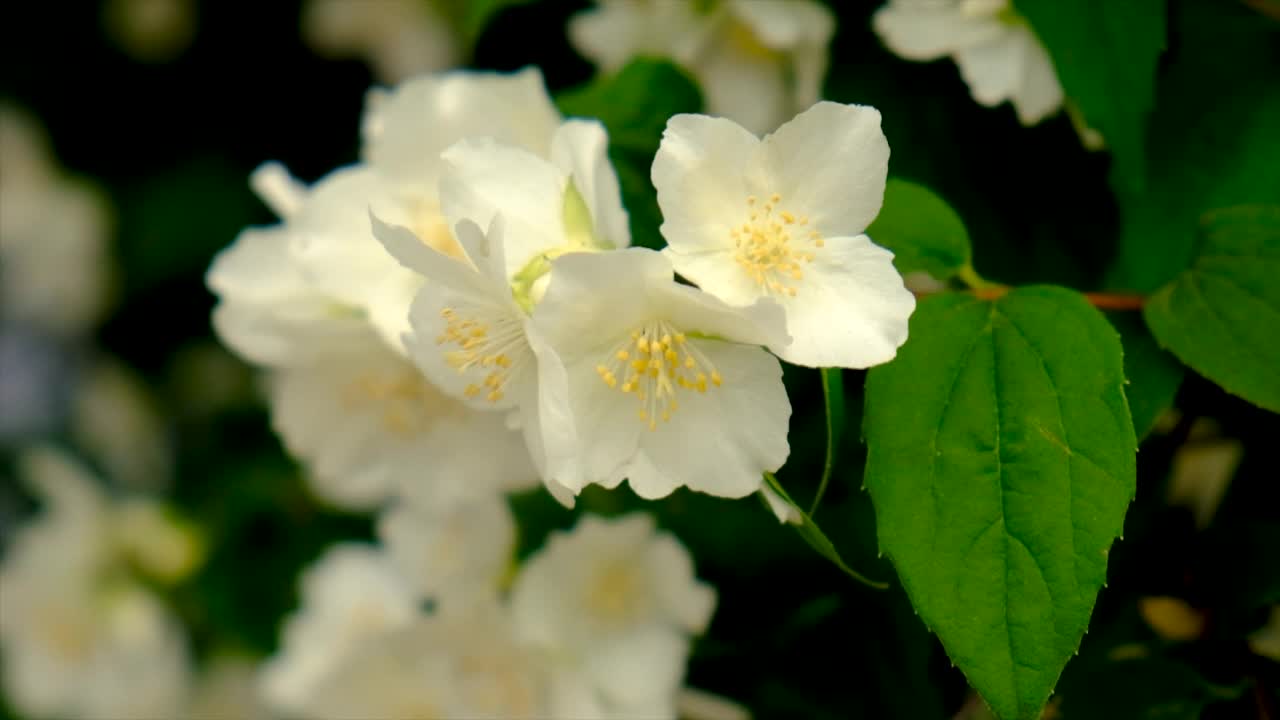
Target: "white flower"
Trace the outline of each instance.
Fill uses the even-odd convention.
[[[567,403],[554,398],[547,405],[567,409],[572,415],[578,452],[572,462],[547,467],[549,475],[575,492],[593,481],[612,487],[626,477],[635,493],[646,498],[664,497],[680,486],[723,497],[742,497],[761,488],[763,472],[781,467],[789,452],[786,436],[790,410],[777,360],[755,344],[784,342],[782,312],[768,300],[749,308],[733,309],[707,294],[675,282],[670,264],[663,255],[643,248],[602,253],[576,253],[555,260],[547,293],[534,312],[534,321],[564,363],[567,383]],[[543,427],[546,436],[560,427]]]
[[[399,503],[381,513],[377,525],[378,536],[399,573],[423,597],[435,598],[441,606],[451,608],[459,604],[466,605],[476,598],[492,595],[511,566],[515,542],[515,522],[504,498],[496,495],[445,511],[408,502]]]
[[[638,2],[634,0],[602,0],[597,8],[580,13],[570,20],[569,33],[573,46],[607,72],[615,72],[636,56],[668,57],[691,72],[699,80],[709,113],[729,117],[756,132],[767,132],[798,111],[818,101],[827,67],[829,43],[834,32],[834,19],[824,5],[806,0],[722,0],[702,9],[694,2]]]
[[[309,464],[313,489],[325,500],[347,509],[374,509],[398,494],[411,494],[426,506],[445,508],[502,491],[520,489],[538,482],[519,432],[508,429],[501,414],[477,411],[441,393],[409,362],[368,333],[344,349],[334,349],[306,363],[276,371],[272,381],[272,422],[291,452]]]
[[[333,670],[352,652],[370,640],[410,627],[420,614],[419,599],[397,571],[390,559],[376,547],[349,543],[334,546],[302,575],[300,582],[300,609],[285,620],[279,651],[263,664],[260,675],[262,694],[272,710],[287,715],[303,714],[315,695],[328,681]]]
[[[96,361],[81,380],[73,401],[71,430],[79,445],[98,460],[105,469],[106,474],[132,489],[160,490],[171,484],[173,459],[168,426],[142,378],[118,360],[105,358]]]
[[[21,472],[44,502],[43,515],[14,533],[0,569],[0,646],[5,694],[17,712],[36,717],[81,718],[120,717],[172,717],[178,710],[188,686],[190,670],[185,638],[177,621],[151,592],[130,576],[129,566],[136,561],[118,532],[127,528],[128,515],[117,517],[117,508],[102,495],[84,468],[52,449],[37,448],[21,456]]]
[[[672,708],[683,676],[691,636],[705,631],[716,602],[713,588],[696,580],[690,555],[673,536],[656,532],[650,516],[634,515],[612,520],[584,517],[572,531],[553,534],[545,547],[527,560],[515,582],[511,602],[516,630],[522,640],[541,650],[560,672],[580,671],[598,694],[601,706]],[[673,708],[660,714],[674,716]]]
[[[767,296],[784,307],[790,343],[771,342],[768,347],[786,361],[805,366],[864,368],[891,360],[907,337],[908,318],[916,303],[892,264],[892,254],[861,234],[879,212],[885,188],[889,147],[880,127],[880,115],[874,108],[820,102],[761,140],[730,121],[698,115],[677,115],[669,121],[651,171],[664,221],[660,229],[670,245],[666,252],[679,273],[730,305],[743,306]]]
[[[1047,51],[1026,22],[1006,0],[891,0],[873,17],[873,27],[891,51],[910,60],[929,61],[948,56],[953,57],[974,98],[984,106],[995,106],[1007,100],[1011,102],[1022,125],[1033,125],[1058,111],[1063,103],[1063,91]]]
[[[100,320],[109,303],[114,280],[109,247],[111,222],[108,204],[99,190],[81,179],[66,176],[55,163],[43,133],[34,120],[10,105],[0,105],[0,318],[26,323],[65,337],[86,334]]]
[[[415,74],[448,68],[459,61],[461,53],[452,28],[441,15],[437,3],[418,0],[380,0],[376,2],[344,0],[308,0],[302,10],[302,33],[307,44],[324,55],[336,58],[359,57],[370,64],[376,76],[384,82],[397,82]]]

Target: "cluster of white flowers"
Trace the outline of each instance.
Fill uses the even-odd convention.
[[[658,0],[598,0],[599,7],[579,13],[569,24],[569,37],[576,49],[606,72],[615,72],[637,55],[671,59],[699,80],[709,114],[731,118],[756,134],[772,131],[791,116],[818,101],[828,65],[828,47],[835,30],[835,21],[827,7],[812,0],[712,0],[708,2],[677,2]]]
[[[501,491],[524,488],[537,477],[566,505],[589,483],[614,487],[625,478],[643,498],[663,497],[681,486],[724,497],[749,496],[786,460],[789,405],[775,355],[799,365],[862,368],[890,360],[904,340],[914,302],[885,251],[860,234],[880,210],[889,152],[875,109],[821,102],[762,140],[726,119],[686,114],[671,119],[652,169],[670,248],[660,252],[633,247],[603,127],[593,120],[560,120],[534,69],[508,76],[458,72],[415,79],[388,93],[376,92],[366,113],[363,160],[304,189],[273,164],[258,171],[253,184],[285,221],[272,228],[249,230],[213,264],[208,281],[221,300],[213,320],[227,344],[273,371],[274,422],[290,449],[310,465],[319,494],[345,507],[371,509],[408,494],[442,510]],[[702,289],[676,282],[677,271]]]
[[[219,298],[213,323],[226,344],[269,371],[274,425],[291,451],[305,462],[318,495],[347,509],[380,510],[380,545],[339,544],[304,576],[301,610],[284,626],[282,649],[263,670],[264,695],[275,710],[296,716],[673,716],[691,637],[706,628],[714,602],[713,590],[695,581],[688,553],[641,515],[611,522],[588,518],[521,567],[508,594],[515,527],[502,493],[542,484],[566,506],[591,483],[613,488],[625,479],[642,498],[659,498],[683,487],[724,497],[752,495],[787,460],[790,408],[777,356],[800,365],[862,368],[889,360],[904,341],[914,301],[885,251],[861,233],[880,210],[889,150],[875,109],[819,102],[763,140],[728,120],[688,114],[671,119],[652,169],[669,249],[634,249],[605,130],[593,119],[561,119],[534,68],[508,75],[461,71],[421,77],[368,96],[360,161],[305,187],[273,163],[255,172],[251,183],[283,223],[248,230],[214,261],[207,280]]]
[[[183,707],[192,674],[183,627],[150,586],[187,576],[203,555],[199,538],[161,506],[143,499],[112,500],[103,494],[92,476],[71,458],[50,448],[28,449],[20,458],[20,473],[43,504],[43,514],[11,535],[0,571],[0,649],[4,693],[16,711],[37,718],[174,717]]]
[[[510,582],[515,526],[504,501],[496,499],[443,515],[407,503],[385,511],[379,522],[380,545],[344,544],[333,547],[302,576],[300,609],[285,622],[281,649],[262,669],[260,687],[270,709],[287,716],[311,718],[387,717],[578,718],[675,717],[691,635],[704,631],[716,600],[713,589],[695,579],[690,555],[672,536],[657,532],[648,516],[636,515],[609,520],[586,517],[573,531],[555,534],[545,548],[528,559]]]

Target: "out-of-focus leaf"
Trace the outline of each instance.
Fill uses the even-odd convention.
[[[1275,202],[1280,184],[1280,148],[1275,129],[1280,126],[1280,57],[1274,51],[1280,44],[1280,24],[1264,19],[1243,3],[1211,0],[1173,0],[1171,12],[1178,42],[1172,46],[1168,66],[1162,71],[1155,110],[1151,118],[1148,146],[1148,184],[1145,192],[1119,191],[1122,225],[1117,255],[1107,281],[1114,287],[1149,293],[1164,284],[1192,262],[1200,217],[1210,210],[1237,205]]]

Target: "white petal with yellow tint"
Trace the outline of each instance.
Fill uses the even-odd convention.
[[[399,492],[415,493],[429,506],[446,507],[499,491],[528,487],[536,480],[520,434],[507,428],[502,414],[475,411],[439,391],[411,364],[370,336],[365,342],[344,352],[336,352],[304,366],[279,371],[273,385],[273,424],[288,448],[311,468],[313,489],[326,500],[345,509],[372,509]]]

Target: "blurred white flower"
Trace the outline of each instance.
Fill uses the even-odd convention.
[[[262,665],[260,676],[262,695],[272,711],[289,716],[306,713],[317,693],[330,681],[332,672],[351,652],[370,640],[410,627],[420,613],[419,599],[383,552],[375,546],[347,543],[333,546],[300,576],[300,608],[284,621],[279,651]]]
[[[1203,529],[1209,526],[1227,490],[1244,453],[1243,445],[1239,440],[1223,436],[1216,424],[1204,419],[1193,422],[1187,442],[1174,453],[1167,489],[1167,499],[1170,504],[1184,506],[1192,511],[1197,528]]]
[[[864,368],[891,360],[907,337],[908,320],[916,302],[891,262],[893,255],[861,234],[880,211],[885,186],[889,151],[876,109],[821,101],[761,140],[731,121],[699,115],[678,115],[670,119],[651,171],[664,221],[660,230],[670,245],[666,252],[678,272],[709,293],[734,306],[742,306],[770,297],[785,309],[790,342],[771,342],[768,347],[785,361],[808,366]]]
[[[78,444],[101,464],[107,475],[132,489],[154,491],[168,487],[172,481],[173,460],[168,427],[144,381],[118,360],[104,357],[93,364],[81,379],[74,397],[70,428]]]
[[[261,696],[257,681],[258,664],[251,659],[233,654],[219,654],[208,659],[200,672],[181,718],[185,720],[268,720],[272,717]]]
[[[531,486],[538,482],[519,432],[509,429],[502,414],[477,411],[440,392],[411,363],[367,333],[344,348],[335,348],[307,363],[274,371],[271,383],[272,424],[291,452],[309,465],[311,486],[317,495],[336,506],[354,510],[373,510],[398,494],[410,494],[423,504],[444,509],[479,498]]]
[[[606,72],[615,72],[636,56],[667,57],[690,72],[700,83],[708,113],[728,117],[759,133],[771,131],[788,117],[819,100],[828,64],[828,47],[836,25],[828,8],[810,0],[714,0],[708,3],[631,0],[599,0],[598,7],[578,14],[570,20],[569,35],[576,49]]]
[[[1048,53],[1031,28],[1007,0],[891,0],[873,16],[873,27],[887,47],[896,54],[909,60],[930,61],[951,55],[974,98],[984,106],[995,106],[1010,100],[1022,125],[1034,125],[1062,108],[1064,94]]]
[[[572,531],[553,533],[546,546],[527,560],[516,580],[511,599],[516,632],[522,640],[542,652],[549,666],[569,679],[576,672],[589,683],[589,693],[577,697],[583,716],[598,716],[609,708],[644,710],[642,716],[675,716],[674,705],[682,682],[691,636],[704,632],[715,606],[715,590],[696,580],[690,555],[672,535],[657,532],[649,515],[635,515],[609,520],[585,516]]]
[[[63,337],[83,336],[99,322],[108,306],[114,282],[110,252],[111,217],[107,201],[100,191],[82,179],[65,175],[57,166],[41,129],[31,117],[11,106],[0,104],[0,318],[30,324]]]
[[[405,500],[387,509],[379,516],[377,526],[378,536],[399,573],[420,596],[437,600],[438,606],[450,608],[469,605],[475,598],[492,596],[513,564],[516,534],[515,521],[505,499],[496,494],[446,511]]]
[[[43,502],[43,514],[14,533],[0,569],[0,651],[5,695],[19,713],[41,718],[174,717],[181,707],[191,677],[186,642],[179,623],[153,594],[130,575],[131,566],[153,571],[129,540],[153,544],[168,542],[165,526],[157,536],[141,537],[143,529],[131,527],[135,514],[108,501],[85,470],[67,456],[48,448],[35,448],[20,456],[20,472]]]
[[[547,474],[576,493],[592,482],[614,487],[625,477],[639,496],[652,499],[666,496],[680,486],[723,497],[742,497],[761,489],[763,472],[778,469],[788,456],[787,428],[791,410],[778,361],[757,345],[782,345],[786,339],[782,309],[768,299],[748,308],[732,308],[706,293],[675,282],[670,262],[661,253],[635,248],[604,253],[573,253],[554,260],[548,291],[534,312],[534,321],[565,365],[567,397],[547,400],[549,405],[572,415],[572,422],[543,428],[544,435],[573,431],[577,436],[553,442],[576,442],[577,456],[548,466]],[[548,395],[559,388],[542,388]]]
[[[196,0],[107,0],[102,9],[104,27],[116,45],[134,59],[142,62],[161,63],[172,61],[188,48],[195,36],[197,20]]]
[[[445,69],[458,64],[462,53],[456,33],[435,2],[430,0],[307,0],[302,11],[302,33],[306,43],[322,55],[335,58],[356,57],[368,62],[379,81],[394,83],[419,73]]]

